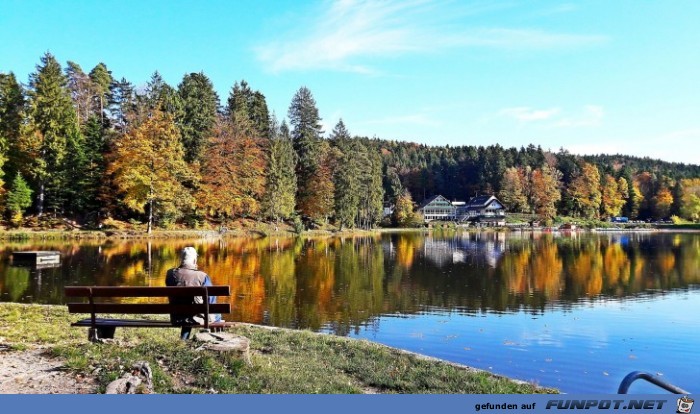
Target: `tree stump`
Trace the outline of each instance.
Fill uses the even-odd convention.
[[[225,352],[241,358],[247,365],[252,365],[250,357],[250,340],[243,336],[225,332],[209,332],[203,331],[195,335],[195,340],[203,343],[196,350],[207,350],[217,352]]]

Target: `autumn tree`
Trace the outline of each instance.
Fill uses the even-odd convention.
[[[298,199],[298,205],[300,210],[312,220],[325,222],[333,214],[334,200],[334,186],[333,179],[335,164],[335,156],[328,142],[324,140],[318,143],[318,164],[309,178],[309,181],[305,183],[306,197]]]
[[[681,217],[697,222],[700,218],[700,178],[695,178],[691,179],[686,179],[682,180],[682,186],[681,205],[680,209]]]
[[[155,219],[165,220],[178,217],[193,207],[193,199],[182,183],[191,178],[191,173],[184,159],[184,152],[180,139],[179,132],[170,115],[154,108],[151,115],[139,125],[119,136],[115,143],[108,172],[113,175],[115,184],[122,193],[124,203],[133,211],[143,213],[148,209],[148,232],[151,233]]]
[[[601,201],[600,180],[600,176],[597,166],[582,161],[580,174],[574,178],[568,187],[567,192],[572,204],[572,213],[574,217],[593,218],[598,218]]]
[[[530,182],[531,189],[530,194],[530,203],[536,213],[543,219],[549,221],[557,215],[556,205],[561,198],[561,194],[559,190],[561,173],[556,169],[552,168],[545,164],[544,166],[533,171],[531,175]]]
[[[628,196],[628,184],[624,177],[622,177],[618,180],[606,173],[601,190],[601,213],[604,218],[619,216]]]
[[[529,211],[528,200],[528,178],[524,168],[510,167],[505,170],[500,184],[501,189],[498,193],[499,199],[507,206],[509,210],[523,213]]]
[[[417,227],[421,225],[422,221],[418,213],[414,211],[414,203],[410,194],[408,191],[405,190],[396,197],[394,208],[392,215],[392,225],[399,227]]]
[[[673,203],[673,197],[671,191],[668,187],[661,187],[653,198],[654,214],[655,218],[660,219],[668,218],[670,213],[671,207]]]
[[[201,187],[197,197],[199,206],[205,209],[209,215],[221,217],[232,217],[236,215],[250,216],[258,214],[260,210],[260,204],[265,188],[265,171],[267,167],[266,158],[259,139],[249,134],[226,119],[219,119],[215,126],[204,156],[201,173]]]

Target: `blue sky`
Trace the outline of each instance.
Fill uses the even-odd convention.
[[[294,91],[304,84],[314,93],[327,132],[342,117],[352,134],[438,145],[483,145],[522,146],[530,143],[557,151],[561,146],[577,154],[620,153],[700,164],[700,4],[696,1],[536,1],[526,2],[417,0],[364,2],[351,0],[306,2],[298,1],[38,1],[0,0],[0,72],[13,71],[25,84],[43,52],[51,51],[62,64],[71,59],[88,71],[102,60],[118,79],[123,77],[140,86],[158,69],[168,83],[176,87],[186,73],[203,71],[211,79],[223,101],[234,83],[243,79],[266,95],[270,109],[280,117],[285,116]]]

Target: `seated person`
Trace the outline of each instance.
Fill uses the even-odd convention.
[[[209,276],[204,272],[197,269],[197,251],[192,247],[185,247],[181,254],[181,263],[179,267],[168,270],[166,277],[166,286],[212,286]],[[188,324],[195,323],[204,324],[204,315],[186,315],[170,314],[171,320],[174,324]],[[196,296],[192,299],[186,298],[178,298],[174,297],[170,299],[170,303],[175,304],[182,304],[203,303],[203,298],[200,296]],[[192,328],[186,327],[182,327],[181,334],[182,339],[188,339]],[[220,314],[209,314],[209,322],[218,322],[223,321]],[[216,303],[216,296],[209,296],[209,303]]]

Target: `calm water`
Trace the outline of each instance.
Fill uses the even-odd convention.
[[[65,285],[164,285],[165,270],[177,265],[177,252],[186,245],[195,245],[200,253],[199,265],[211,275],[214,283],[231,285],[233,313],[225,319],[313,330],[363,338],[576,393],[614,393],[625,374],[636,369],[659,374],[672,383],[697,393],[700,382],[700,234],[646,233],[590,234],[562,234],[434,233],[430,235],[412,234],[387,234],[375,237],[300,239],[250,239],[101,243],[59,244],[5,244],[0,247],[0,301],[63,304],[62,290]],[[61,250],[61,267],[37,270],[9,264],[12,250]],[[662,392],[656,388],[640,384],[633,387],[632,392]]]

